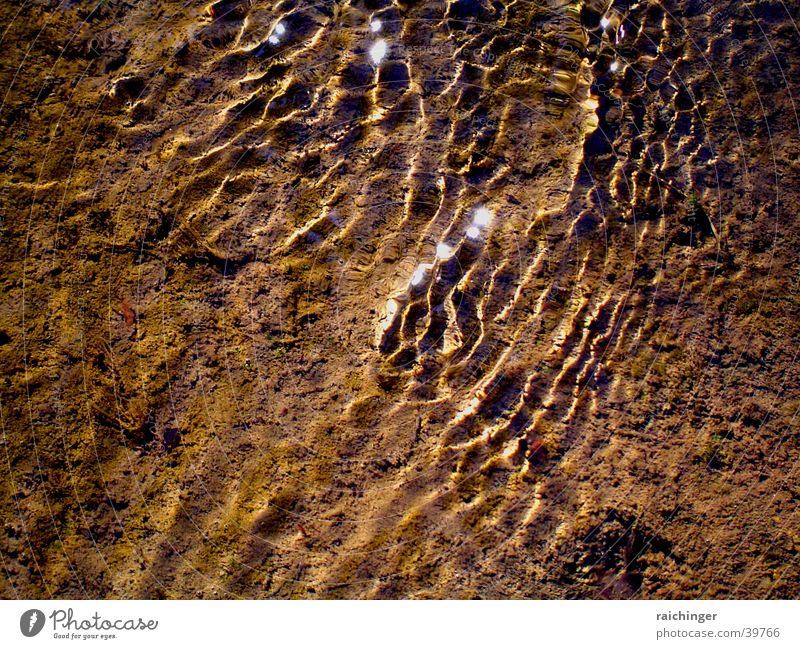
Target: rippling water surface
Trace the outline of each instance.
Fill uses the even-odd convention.
[[[5,456],[8,460],[3,589],[7,595],[175,597],[796,597],[798,534],[795,415],[797,404],[796,192],[798,119],[791,90],[799,74],[792,8],[777,2],[618,1],[282,2],[222,0],[213,4],[53,2],[4,11],[15,48],[3,70],[6,168],[8,297],[3,319]]]

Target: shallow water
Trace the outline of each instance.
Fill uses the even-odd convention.
[[[16,90],[4,111],[10,183],[4,202],[21,215],[3,239],[11,261],[5,313],[9,476],[5,590],[30,596],[465,597],[601,597],[794,596],[799,575],[790,558],[798,528],[793,457],[794,376],[796,227],[787,211],[797,192],[797,118],[792,96],[798,32],[780,3],[490,2],[229,2],[212,5],[111,5],[89,17],[82,2],[31,10],[27,30],[12,20],[8,38],[18,44],[3,85]],[[34,40],[35,24],[58,35],[52,53]]]

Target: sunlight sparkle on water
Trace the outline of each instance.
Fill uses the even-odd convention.
[[[385,56],[387,52],[388,47],[386,42],[383,38],[374,43],[369,52],[371,58],[376,65],[380,63]]]
[[[483,206],[477,208],[474,214],[473,219],[473,224],[476,226],[483,227],[488,226],[492,218],[492,212],[487,208]]]
[[[398,310],[398,304],[396,300],[390,298],[386,304],[386,320],[392,320],[396,314]]]
[[[418,286],[423,280],[425,276],[425,269],[423,265],[420,265],[415,271],[411,278],[410,282],[412,286]]]

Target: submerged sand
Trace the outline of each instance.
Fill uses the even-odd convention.
[[[0,355],[0,516],[0,594],[5,597],[534,598],[794,598],[800,594],[798,483],[799,198],[797,10],[780,2],[614,1],[406,2],[177,2],[1,2],[0,72],[2,141]]]

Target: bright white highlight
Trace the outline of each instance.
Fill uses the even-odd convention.
[[[426,269],[421,264],[415,271],[411,278],[410,282],[412,286],[417,286],[424,280]]]
[[[608,28],[610,24],[610,20],[606,17],[605,16],[601,19],[600,24],[601,26],[604,30]]]
[[[491,221],[492,217],[492,212],[487,208],[482,206],[477,209],[476,210],[473,217],[473,223],[475,226],[484,227],[488,226]]]
[[[444,243],[439,243],[436,248],[436,255],[438,259],[443,260],[449,258],[452,254],[452,250],[450,246]]]
[[[376,18],[370,24],[370,28],[372,32],[376,33],[380,31],[382,27],[382,22],[381,20]]]
[[[619,70],[620,65],[618,61],[614,61],[610,64],[609,68],[611,72],[615,72]]]
[[[286,29],[285,25],[281,22],[279,22],[275,27],[274,31],[279,35],[283,35],[286,31]]]
[[[474,226],[470,226],[466,231],[466,235],[469,239],[474,240],[478,239],[480,236],[480,231],[478,227]]]
[[[387,44],[385,40],[379,39],[372,47],[369,53],[371,58],[376,65],[380,63],[385,56],[387,52]]]
[[[268,42],[273,45],[277,45],[280,41],[281,40],[277,36],[273,34],[268,38]]]

